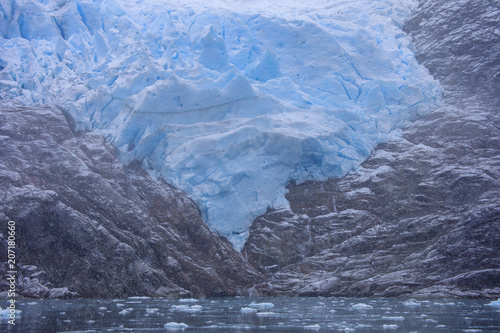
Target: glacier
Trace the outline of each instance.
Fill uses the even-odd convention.
[[[442,87],[415,58],[411,42],[402,29],[405,20],[417,5],[417,1],[387,0],[328,1],[271,3],[261,0],[250,3],[237,0],[206,3],[202,1],[106,0],[14,0],[0,2],[0,99],[17,101],[26,105],[52,104],[64,109],[74,120],[76,130],[96,130],[114,144],[124,165],[138,160],[152,176],[163,179],[185,192],[195,201],[208,225],[239,249],[243,247],[253,220],[270,208],[288,207],[286,185],[291,181],[322,180],[342,176],[358,167],[379,143],[398,139],[401,128],[410,126],[411,121],[430,112],[441,103]]]

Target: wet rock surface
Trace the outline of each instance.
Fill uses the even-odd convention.
[[[0,192],[1,258],[7,258],[7,221],[16,221],[16,253],[19,295],[30,297],[117,297],[143,295],[180,297],[185,296],[222,296],[244,294],[247,286],[259,279],[259,274],[245,262],[226,240],[211,232],[201,218],[196,206],[181,192],[164,183],[154,180],[138,166],[124,167],[117,159],[113,148],[98,135],[91,133],[73,133],[61,110],[48,107],[22,107],[12,104],[3,103],[0,108]],[[0,272],[4,277],[8,266],[2,265]],[[2,283],[0,292],[8,290],[8,286]]]
[[[254,289],[261,295],[475,297],[498,297],[500,293],[500,150],[499,83],[500,69],[498,60],[500,37],[495,19],[500,11],[499,2],[489,1],[421,1],[420,6],[405,28],[414,39],[419,59],[445,87],[444,105],[436,111],[416,121],[408,128],[403,130],[403,140],[380,145],[358,171],[338,180],[290,184],[287,197],[291,209],[271,210],[253,223],[249,239],[243,251],[244,256],[268,278]]]

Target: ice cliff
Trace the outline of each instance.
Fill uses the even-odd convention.
[[[143,168],[186,192],[197,204],[210,227],[228,238],[238,250],[244,245],[252,221],[270,207],[288,207],[285,185],[290,181],[321,180],[341,176],[358,167],[378,144],[393,139],[408,122],[427,113],[440,102],[441,87],[416,60],[409,39],[402,30],[402,24],[417,2],[396,0],[318,1],[313,4],[296,2],[274,4],[258,1],[251,3],[240,1],[184,4],[176,1],[70,0],[15,0],[0,2],[0,99],[16,99],[25,104],[55,104],[69,112],[76,122],[77,129],[98,131],[117,147],[122,162],[140,161]]]

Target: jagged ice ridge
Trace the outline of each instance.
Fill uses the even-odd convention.
[[[410,41],[402,30],[403,22],[416,5],[416,1],[318,1],[312,4],[296,2],[270,5],[263,1],[251,3],[239,1],[185,4],[173,1],[75,0],[15,0],[0,3],[0,98],[17,100],[25,104],[57,104],[75,119],[77,130],[97,130],[117,147],[121,161],[126,164],[138,159],[153,176],[160,177],[186,192],[198,205],[209,226],[230,240],[236,248],[242,249],[252,221],[270,207],[287,207],[285,184],[293,179],[299,183],[309,179],[320,180],[343,175],[359,166],[377,144],[396,138],[399,130],[420,115],[426,114],[440,103],[441,87],[415,59]]]

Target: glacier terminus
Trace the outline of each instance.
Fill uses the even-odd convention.
[[[102,134],[117,148],[119,157],[125,165],[138,160],[146,171],[184,191],[195,201],[208,225],[219,234],[229,239],[237,250],[243,247],[253,220],[268,209],[289,207],[285,187],[290,181],[323,180],[340,177],[357,168],[379,143],[397,139],[401,128],[409,126],[411,121],[430,112],[440,104],[442,87],[415,58],[411,42],[402,29],[403,22],[418,2],[396,0],[318,1],[312,4],[295,1],[270,5],[264,1],[247,2],[239,1],[192,2],[140,0],[133,1],[115,0],[15,0],[0,2],[0,98],[14,100],[27,105],[56,104],[74,119],[75,130],[91,130]]]

